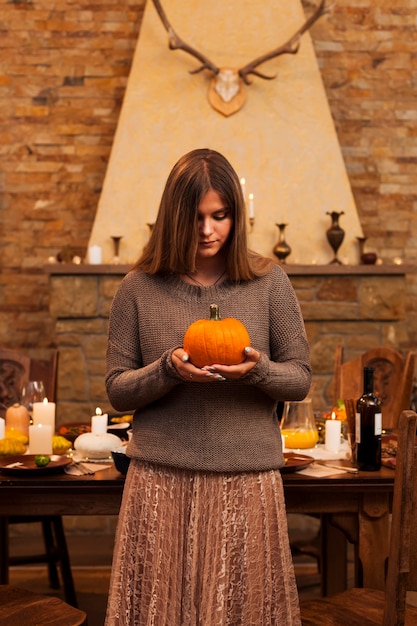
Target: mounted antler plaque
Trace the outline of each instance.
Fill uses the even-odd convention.
[[[313,13],[287,41],[276,48],[258,57],[241,68],[224,67],[220,68],[207,57],[200,52],[183,41],[176,33],[171,25],[159,0],[152,0],[157,12],[169,36],[169,49],[174,50],[182,50],[200,61],[201,66],[189,73],[195,74],[207,69],[213,74],[208,93],[208,99],[212,107],[225,116],[230,116],[241,109],[246,99],[245,85],[251,85],[248,76],[252,74],[262,79],[273,80],[277,75],[270,76],[262,73],[256,69],[260,65],[274,58],[284,54],[296,54],[299,49],[301,36],[324,14],[330,10],[326,6],[326,0],[322,0]]]

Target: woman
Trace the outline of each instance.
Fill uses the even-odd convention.
[[[131,461],[126,480],[116,540],[106,626],[198,626],[300,625],[298,598],[289,545],[280,469],[284,462],[276,410],[277,401],[304,399],[311,383],[308,346],[298,302],[286,274],[273,261],[247,251],[245,206],[239,179],[229,162],[219,152],[200,148],[183,156],[173,168],[166,183],[153,233],[139,260],[122,282],[113,303],[110,317],[106,383],[110,401],[118,411],[134,411],[133,436],[128,448]],[[252,345],[245,348],[240,365],[207,364],[196,368],[182,346],[185,329],[197,319],[207,318],[210,303],[218,303],[222,317],[237,317],[248,329]]]

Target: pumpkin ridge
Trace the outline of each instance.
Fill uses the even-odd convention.
[[[235,349],[233,345],[233,341],[232,332],[229,326],[224,325],[222,331],[223,331],[222,352],[222,362],[227,365],[231,364],[231,362],[235,360]],[[228,320],[224,320],[225,322]]]

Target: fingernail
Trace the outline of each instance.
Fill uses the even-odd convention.
[[[182,357],[182,361],[185,362],[186,362],[190,359],[189,358],[188,354],[184,354]]]
[[[245,353],[248,354],[251,352],[251,348],[249,347],[245,347],[244,350]]]
[[[216,376],[215,374],[215,379],[218,380],[224,381],[227,379],[219,374],[217,374]]]

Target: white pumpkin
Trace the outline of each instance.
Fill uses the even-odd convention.
[[[120,438],[110,433],[93,433],[83,433],[76,438],[74,442],[74,448],[85,457],[93,459],[102,459],[111,457],[111,451],[120,447]]]

